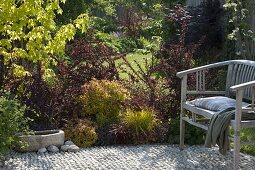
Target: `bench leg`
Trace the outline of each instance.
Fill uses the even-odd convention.
[[[238,170],[239,163],[240,157],[240,131],[235,131],[234,142],[234,170]]]
[[[187,75],[186,75],[182,78],[181,89],[181,106],[180,121],[180,146],[179,144],[180,150],[183,150],[184,148],[184,143],[185,127],[185,122],[182,118],[185,114],[185,109],[184,111],[183,105],[186,101],[186,97],[187,85]]]
[[[238,90],[236,93],[236,103],[235,120],[235,128],[234,145],[234,170],[238,170],[239,160],[240,162],[240,138],[241,120],[242,108],[242,104],[243,90]]]
[[[180,145],[179,146],[180,150],[183,150],[184,148],[184,142],[185,128],[185,122],[181,117],[180,119]]]

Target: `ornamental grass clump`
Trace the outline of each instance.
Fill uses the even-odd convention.
[[[91,116],[96,122],[99,126],[99,127],[103,127],[114,122],[116,122],[119,120],[121,113],[124,109],[124,107],[125,101],[129,99],[129,94],[128,90],[124,88],[121,84],[115,81],[103,80],[98,80],[94,79],[89,82],[89,83],[84,85],[83,88],[84,93],[80,97],[80,101],[83,105],[83,109],[82,116]]]
[[[164,138],[164,134],[162,137],[162,132],[158,130],[162,130],[162,123],[157,117],[156,113],[153,109],[149,108],[145,108],[141,110],[139,110],[127,109],[125,113],[123,115],[120,123],[112,125],[108,136],[112,136],[112,144],[142,144],[156,142],[161,140],[158,138]]]
[[[124,115],[123,119],[123,123],[127,125],[130,130],[135,136],[139,136],[143,134],[149,134],[153,132],[153,131],[161,122],[156,116],[156,112],[151,109],[146,108],[140,111],[136,111],[129,109],[128,109]]]

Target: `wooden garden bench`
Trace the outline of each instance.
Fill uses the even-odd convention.
[[[180,126],[180,149],[184,149],[185,121],[195,126],[199,127],[203,129],[208,130],[208,124],[202,123],[197,119],[202,117],[202,118],[210,120],[217,111],[214,111],[199,107],[195,106],[192,102],[186,100],[188,95],[203,95],[224,96],[235,99],[235,119],[231,121],[230,125],[234,128],[234,137],[230,137],[230,140],[234,142],[234,170],[238,169],[239,162],[240,156],[240,143],[240,134],[240,128],[246,128],[255,127],[255,120],[241,121],[242,113],[246,112],[250,112],[254,111],[255,82],[255,61],[241,60],[229,60],[231,61],[226,61],[207,65],[183,71],[177,73],[177,76],[182,79],[181,88],[181,103]],[[227,67],[226,83],[225,90],[221,91],[206,91],[206,81],[206,73],[212,69],[220,69],[216,67]],[[191,87],[187,85],[188,76],[193,74],[196,79],[196,89],[192,91],[188,89]],[[247,101],[252,104],[247,108],[242,107],[242,103],[243,99]],[[252,145],[255,143],[247,142],[243,145]],[[188,115],[186,111],[189,111],[193,114]]]

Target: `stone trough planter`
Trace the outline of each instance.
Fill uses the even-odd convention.
[[[33,134],[29,135],[20,135],[21,140],[27,143],[28,146],[24,148],[22,148],[18,147],[14,149],[19,152],[31,152],[36,151],[41,148],[47,147],[51,145],[60,146],[64,144],[65,137],[64,136],[64,131],[60,130],[47,130],[45,131],[35,131]]]

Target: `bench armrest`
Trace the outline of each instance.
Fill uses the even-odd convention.
[[[184,77],[185,75],[199,71],[202,71],[203,70],[212,68],[222,66],[228,65],[232,63],[233,61],[231,60],[229,61],[227,61],[215,63],[211,64],[198,67],[182,71],[177,73],[176,76],[180,78]]]
[[[252,81],[248,82],[236,85],[230,87],[230,88],[232,91],[236,91],[242,89],[246,89],[244,88],[255,86],[255,81]]]

